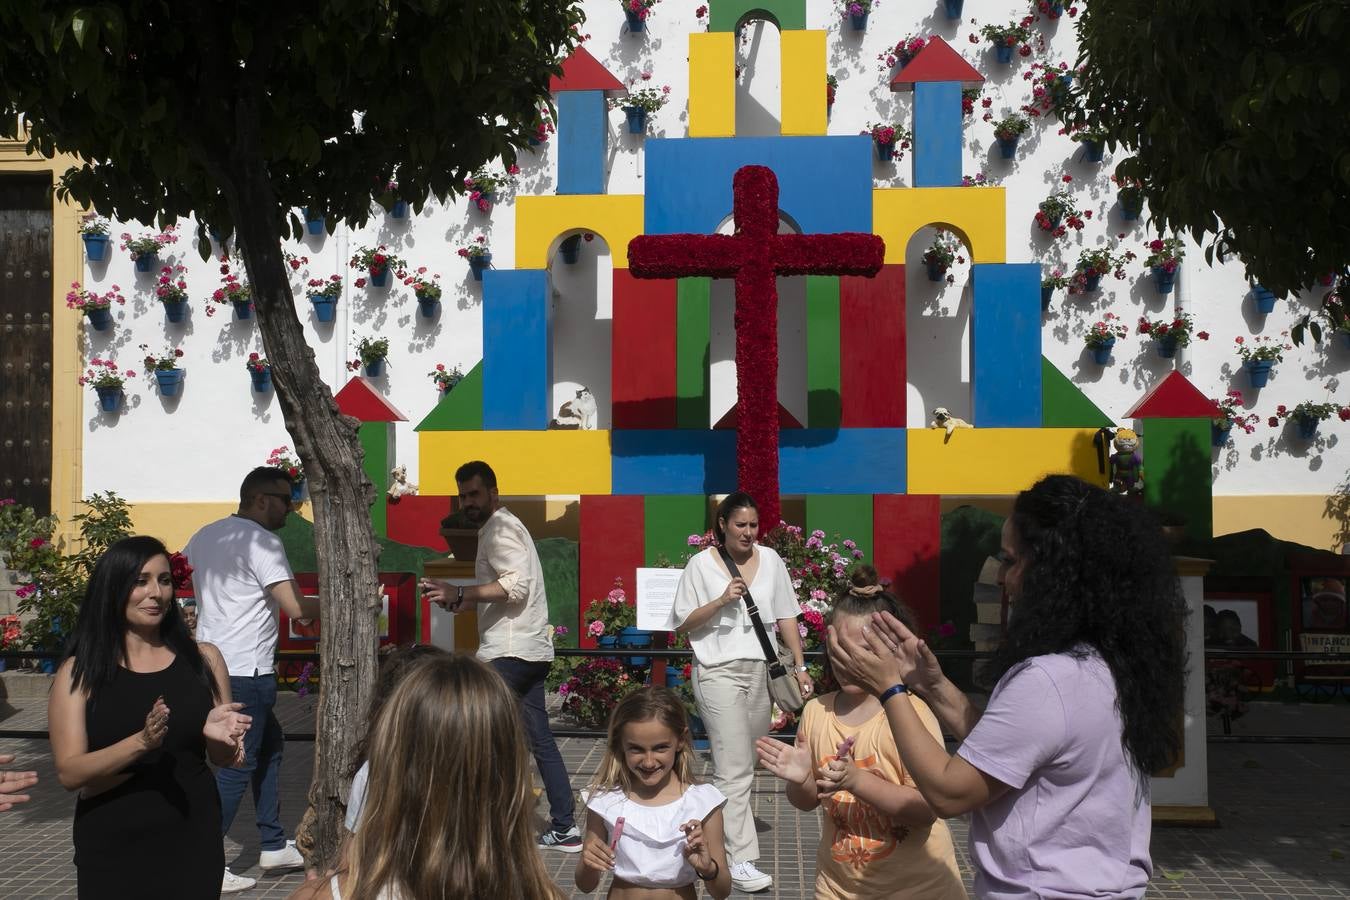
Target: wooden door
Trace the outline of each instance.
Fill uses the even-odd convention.
[[[49,175],[34,176],[0,175],[0,498],[12,498],[46,516],[51,510],[52,438],[52,205]]]

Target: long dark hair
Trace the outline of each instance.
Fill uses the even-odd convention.
[[[721,523],[723,519],[728,519],[738,509],[746,508],[758,511],[757,504],[749,494],[743,491],[735,491],[724,498],[719,504],[715,513],[714,528],[715,537],[719,545],[725,545],[725,531]]]
[[[125,659],[126,609],[128,598],[142,569],[151,558],[163,555],[168,562],[169,552],[158,539],[147,536],[133,536],[117,541],[108,548],[95,564],[66,652],[73,660],[73,689],[85,688],[92,708],[102,689],[111,683]],[[160,624],[160,634],[165,643],[209,689],[213,698],[219,700],[217,686],[182,617],[175,597],[167,606]]]
[[[1123,728],[1122,746],[1142,776],[1174,763],[1182,749],[1180,728],[1187,660],[1184,639],[1186,607],[1166,540],[1153,516],[1140,505],[1070,476],[1047,476],[1016,499],[1011,518],[1015,552],[1023,559],[1020,587],[1011,612],[1006,636],[991,665],[997,679],[1022,662],[1037,655],[1068,653],[1082,657],[1088,644],[1101,655],[1114,679]]]

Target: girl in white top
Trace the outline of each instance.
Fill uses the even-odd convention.
[[[596,889],[603,871],[614,873],[607,898],[617,900],[696,900],[695,880],[703,880],[712,896],[721,900],[731,893],[731,878],[722,839],[722,808],[726,798],[713,786],[694,782],[690,764],[693,754],[687,718],[682,702],[664,687],[644,687],[621,700],[611,717],[605,754],[598,771],[583,797],[587,807],[586,839],[574,874],[577,890],[588,893]]]

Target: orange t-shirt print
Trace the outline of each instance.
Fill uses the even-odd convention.
[[[824,811],[836,827],[830,850],[832,859],[859,869],[865,868],[869,863],[889,856],[910,832],[907,826],[895,824],[873,807],[847,791],[840,791],[823,798]],[[854,760],[853,764],[861,770],[869,771],[885,780],[886,774],[878,768],[876,755]],[[828,754],[817,763],[821,769],[838,757]]]

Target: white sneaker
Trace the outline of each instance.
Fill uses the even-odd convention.
[[[282,848],[277,850],[265,850],[260,853],[259,866],[265,874],[272,874],[300,870],[304,868],[304,858],[295,846],[295,841],[291,840]]]
[[[255,879],[242,876],[236,875],[227,868],[224,871],[221,890],[221,894],[234,893],[244,891],[253,888],[256,883]]]
[[[733,864],[730,867],[731,878],[733,887],[744,892],[751,893],[762,891],[772,886],[772,877],[757,869],[753,862],[746,861]]]

